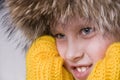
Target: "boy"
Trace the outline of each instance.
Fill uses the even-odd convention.
[[[25,32],[24,32],[28,37],[28,38],[33,40],[42,35],[47,34],[54,36],[56,40],[56,43],[57,49],[60,55],[64,60],[64,65],[67,70],[73,75],[76,80],[86,80],[88,76],[97,62],[105,57],[105,53],[107,49],[112,43],[120,41],[120,36],[119,38],[120,32],[120,15],[119,17],[120,9],[120,1],[118,0],[56,0],[38,1],[40,0],[32,1],[34,0],[26,1],[22,0],[20,1],[10,0],[9,6],[11,7],[11,13],[13,18],[16,23],[20,25]]]

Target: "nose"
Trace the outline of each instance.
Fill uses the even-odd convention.
[[[74,62],[76,62],[83,58],[84,56],[84,51],[82,49],[82,45],[78,44],[80,43],[76,41],[69,41],[67,45],[66,54],[65,56],[67,60]]]

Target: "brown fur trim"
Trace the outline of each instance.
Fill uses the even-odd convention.
[[[8,5],[8,6],[10,9],[10,13],[12,16],[14,23],[15,23],[22,29],[29,39],[33,39],[36,38],[36,37],[47,33],[46,29],[47,30],[49,29],[47,29],[49,26],[49,21],[52,17],[51,12],[52,14],[50,4],[52,0],[8,0],[6,1]]]
[[[70,17],[78,15],[81,17],[84,17],[93,19],[97,23],[106,28],[103,28],[109,31],[112,31],[112,27],[107,28],[104,26],[115,26],[119,28],[120,24],[120,16],[117,15],[120,13],[120,0],[6,0],[6,4],[7,2],[9,9],[10,7],[10,13],[12,16],[13,20],[16,24],[20,26],[20,27],[29,38],[30,39],[34,39],[39,36],[45,34],[49,34],[49,29],[50,25],[53,25],[52,22],[55,23],[55,21],[59,20],[63,22],[65,22],[65,19],[66,21],[68,17]],[[116,30],[118,30],[117,28]]]

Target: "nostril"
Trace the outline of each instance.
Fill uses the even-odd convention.
[[[69,53],[69,56],[67,53],[66,58],[66,59],[73,62],[76,62],[80,60],[84,57],[84,53],[78,53],[72,54],[74,53]]]
[[[74,63],[75,62],[76,62],[82,59],[83,57],[83,55],[80,55],[73,58]]]

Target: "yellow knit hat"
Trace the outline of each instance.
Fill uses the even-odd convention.
[[[56,48],[55,41],[52,37],[48,36],[45,36],[38,38],[32,45],[29,50],[27,54],[26,60],[27,74],[26,80],[73,80],[73,78],[71,74],[63,67],[63,59],[59,56]]]

